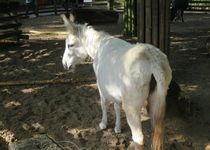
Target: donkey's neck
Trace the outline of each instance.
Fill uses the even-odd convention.
[[[94,59],[97,53],[101,48],[102,45],[107,41],[113,37],[111,36],[110,35],[103,32],[100,32],[95,30],[91,27],[87,27],[86,31],[85,32],[85,38],[86,36],[84,43],[84,45],[86,49],[89,56],[93,59]]]

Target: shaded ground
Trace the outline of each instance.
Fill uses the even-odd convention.
[[[191,105],[198,105],[192,109],[192,111],[190,120],[184,120],[181,131],[185,134],[191,137],[196,148],[197,149],[204,149],[203,147],[206,143],[210,143],[210,109],[210,93],[209,95],[210,87],[210,57],[210,53],[206,48],[206,40],[210,35],[210,14],[185,14],[185,23],[173,23],[171,27],[171,42],[171,63],[173,67],[174,78],[180,85],[184,93],[193,104]]]
[[[122,134],[116,134],[113,132],[114,122],[114,115],[111,107],[109,111],[109,124],[108,129],[102,131],[98,130],[98,126],[101,116],[101,110],[98,92],[94,81],[92,81],[94,76],[92,68],[91,62],[86,62],[78,66],[75,74],[68,71],[64,71],[61,62],[62,55],[64,48],[64,40],[66,33],[59,16],[49,16],[30,19],[26,20],[22,20],[24,25],[22,29],[30,34],[30,40],[20,46],[9,48],[1,48],[0,55],[0,81],[17,81],[24,80],[28,81],[41,80],[75,79],[80,80],[91,80],[92,83],[73,85],[70,82],[66,84],[42,85],[12,86],[0,86],[0,150],[7,144],[14,141],[31,137],[37,134],[46,134],[59,143],[67,146],[72,147],[72,142],[83,148],[91,150],[96,149],[104,150],[111,149],[126,149],[131,139],[131,134],[126,121],[124,114],[122,116]],[[166,121],[166,149],[174,150],[191,149],[202,150],[208,144],[210,144],[210,98],[209,94],[210,88],[210,58],[205,47],[205,40],[210,34],[210,14],[187,14],[185,17],[185,23],[172,23],[171,28],[171,53],[170,58],[175,80],[180,84],[184,94],[183,98],[170,107],[172,115],[168,115]],[[106,31],[113,35],[120,36],[122,29],[122,24],[97,25],[96,28]],[[143,125],[147,148],[148,148],[151,131],[149,121],[146,117]],[[176,101],[173,97],[168,101]]]

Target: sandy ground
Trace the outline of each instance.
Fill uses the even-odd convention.
[[[109,110],[109,124],[107,129],[102,131],[97,128],[101,117],[101,110],[98,92],[95,84],[93,71],[91,62],[85,62],[78,66],[75,73],[70,72],[63,69],[61,62],[62,55],[64,50],[64,39],[66,35],[65,29],[59,16],[44,16],[36,18],[23,19],[23,30],[30,35],[30,39],[20,46],[10,48],[6,47],[1,49],[0,54],[0,81],[23,81],[64,80],[71,79],[79,81],[85,80],[91,82],[74,84],[70,82],[63,84],[50,84],[34,85],[12,86],[0,86],[0,149],[7,149],[7,145],[14,141],[28,138],[38,134],[46,134],[52,138],[61,145],[76,149],[75,143],[81,149],[95,150],[126,149],[131,141],[131,134],[123,111],[122,120],[122,134],[115,134],[113,131],[115,118],[112,105]],[[173,97],[168,98],[169,105],[172,101],[172,104],[168,108],[166,120],[165,147],[169,150],[203,150],[206,146],[210,145],[210,87],[210,58],[205,46],[205,40],[210,34],[210,14],[185,14],[185,23],[177,22],[171,24],[171,47],[170,62],[173,69],[173,76],[175,81],[180,84],[182,90],[181,98],[177,99]],[[120,36],[122,32],[122,22],[116,24],[98,25],[94,28],[106,31],[111,34],[116,36]],[[146,141],[146,149],[149,149],[150,134],[151,132],[149,119],[145,116],[145,121],[143,121],[143,130]]]

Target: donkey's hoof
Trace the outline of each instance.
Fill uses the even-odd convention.
[[[144,150],[144,146],[139,144],[135,142],[131,142],[128,148],[128,150]]]
[[[101,130],[106,129],[107,125],[102,122],[99,124],[99,126]]]
[[[121,128],[119,127],[115,127],[114,129],[115,133],[121,133]]]

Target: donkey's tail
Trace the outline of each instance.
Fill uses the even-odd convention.
[[[166,56],[158,49],[152,46],[149,51],[150,55],[149,57],[151,62],[151,68],[153,76],[156,82],[156,86],[154,90],[149,94],[149,102],[151,122],[152,124],[153,130],[152,149],[154,150],[158,150],[162,149],[163,142],[164,128],[164,122],[166,99],[167,92],[170,82],[172,78],[171,68],[170,67]]]
[[[166,95],[164,91],[166,90],[164,89],[160,89],[163,87],[157,87],[161,85],[157,85],[157,86],[154,92],[150,95],[149,99],[150,107],[150,113],[151,121],[153,129],[152,150],[160,150],[163,144],[164,125],[165,107],[165,95]]]

